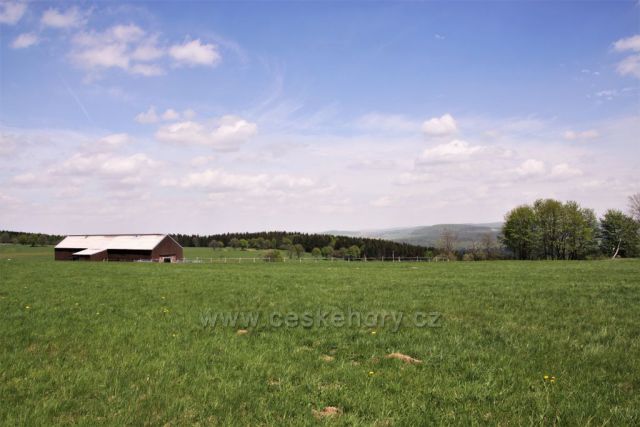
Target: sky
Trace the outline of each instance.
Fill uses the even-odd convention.
[[[210,233],[271,230],[309,231],[374,229],[447,223],[499,222],[512,207],[542,198],[572,199],[602,215],[609,208],[625,210],[628,196],[640,191],[640,9],[638,1],[384,2],[26,2],[0,1],[0,229],[66,234],[95,233]]]

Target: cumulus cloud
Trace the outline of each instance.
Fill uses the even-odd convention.
[[[129,73],[144,76],[157,76],[166,73],[161,60],[168,57],[178,66],[214,66],[218,64],[221,58],[216,45],[203,43],[198,39],[167,47],[160,44],[157,34],[150,34],[135,24],[114,25],[103,32],[89,31],[83,31],[73,37],[70,58],[75,65],[88,71],[97,72],[108,69],[119,69]]]
[[[485,148],[482,146],[475,146],[471,145],[467,142],[460,140],[453,140],[448,143],[438,145],[434,147],[425,149],[419,158],[417,163],[441,163],[454,162],[468,159],[475,154],[480,152]]]
[[[154,106],[151,106],[146,112],[142,112],[137,115],[136,114],[135,121],[139,123],[144,124],[154,123],[158,121],[159,119]]]
[[[257,125],[239,117],[231,115],[226,115],[215,122],[213,126],[193,121],[184,121],[175,123],[161,127],[156,133],[156,138],[161,141],[183,144],[195,144],[209,146],[217,150],[226,151],[230,151],[238,148],[239,146],[257,133]]]
[[[157,65],[147,64],[135,64],[130,67],[129,71],[134,74],[145,76],[158,76],[164,74],[164,70],[161,66]]]
[[[455,119],[449,114],[445,114],[445,115],[427,120],[422,124],[422,129],[425,134],[432,136],[440,136],[449,135],[457,132],[457,125]]]
[[[0,3],[0,24],[14,25],[21,19],[26,11],[27,7],[26,3],[20,2],[7,1]]]
[[[24,33],[19,35],[15,38],[11,44],[12,49],[21,49],[30,47],[34,45],[38,44],[39,40],[38,36],[34,33]]]
[[[176,120],[180,118],[180,114],[174,110],[172,109],[168,109],[162,114],[162,119],[166,121],[171,121]]]
[[[621,61],[617,66],[616,70],[622,75],[629,75],[636,78],[640,79],[640,54],[639,54],[629,56]]]
[[[546,172],[546,167],[544,162],[534,159],[527,159],[518,166],[515,171],[519,175],[523,177],[527,177],[540,176]]]
[[[599,137],[599,132],[595,130],[591,129],[589,130],[581,131],[577,131],[569,130],[564,132],[563,135],[564,139],[569,140],[581,140],[594,139]]]
[[[169,48],[169,54],[178,65],[193,66],[201,65],[214,66],[218,64],[221,58],[216,45],[203,43],[198,39],[194,40],[188,41],[182,44],[178,44],[174,45]]]
[[[81,176],[87,178],[91,177],[116,181],[122,184],[128,184],[139,183],[144,175],[159,166],[160,162],[152,159],[143,153],[139,153],[127,156],[118,155],[107,153],[77,153],[64,162],[60,165],[53,168],[50,172],[54,175],[68,175]]]
[[[156,123],[161,120],[168,121],[174,121],[178,120],[182,117],[187,120],[191,119],[195,116],[195,112],[191,110],[186,110],[181,113],[171,108],[167,109],[160,115],[156,112],[155,106],[151,106],[146,112],[142,112],[135,116],[135,121],[142,124]]]
[[[53,8],[46,9],[41,18],[41,23],[43,26],[57,29],[63,29],[77,27],[84,25],[85,17],[75,6],[64,11]]]
[[[613,45],[615,50],[619,52],[632,50],[630,51],[640,52],[640,35],[635,35],[630,37],[618,40]]]
[[[640,53],[640,35],[635,35],[630,37],[618,40],[613,45],[615,51],[622,52],[634,52],[634,54],[629,55],[617,64],[617,72],[622,75],[628,75],[640,79]]]
[[[117,68],[133,74],[148,76],[162,75],[164,71],[160,65],[152,62],[164,56],[163,50],[157,44],[157,36],[149,35],[139,27],[133,24],[114,26],[102,32],[81,32],[72,39],[73,48],[70,57],[75,65],[90,71]]]

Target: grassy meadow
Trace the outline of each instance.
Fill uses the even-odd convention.
[[[350,262],[185,264],[54,262],[52,248],[0,247],[0,425],[350,425],[640,425],[640,260],[573,262],[485,262],[411,263]],[[213,313],[314,313],[319,312],[406,313],[405,322],[395,331],[393,325],[280,327],[260,321],[254,326],[205,325],[202,320]],[[441,313],[436,327],[417,327],[408,317],[414,312]],[[339,408],[339,415],[318,419],[316,412],[328,406]],[[397,352],[419,359],[423,363],[408,363],[385,356]],[[210,257],[214,250],[187,249],[187,257]]]

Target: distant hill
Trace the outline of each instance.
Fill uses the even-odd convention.
[[[458,236],[458,248],[466,248],[471,246],[472,242],[479,241],[482,236],[489,232],[496,239],[501,231],[502,224],[500,221],[495,223],[469,224],[440,224],[428,226],[423,226],[400,228],[348,231],[340,230],[326,231],[327,234],[352,236],[359,237],[376,238],[398,242],[430,247],[436,246],[441,234],[444,229],[448,229],[452,231]]]

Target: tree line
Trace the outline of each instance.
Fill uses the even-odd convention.
[[[0,230],[0,244],[18,244],[34,246],[54,245],[60,242],[65,237],[60,235],[54,235],[39,233],[17,232],[16,231]]]
[[[279,249],[288,251],[290,257],[301,256],[303,252],[308,252],[315,256],[350,258],[368,257],[372,258],[413,257],[423,257],[427,254],[434,251],[434,248],[379,239],[309,233],[296,233],[281,231],[268,231],[266,232],[242,233],[230,233],[207,235],[199,235],[173,234],[172,237],[183,246],[220,248],[225,247],[231,247],[241,249]]]
[[[585,208],[573,201],[562,202],[554,199],[540,199],[529,205],[518,206],[506,214],[502,230],[501,241],[516,259],[526,260],[553,259],[575,260],[602,257],[640,257],[640,194],[629,197],[629,214],[613,209],[607,210],[599,220],[592,209]]]

